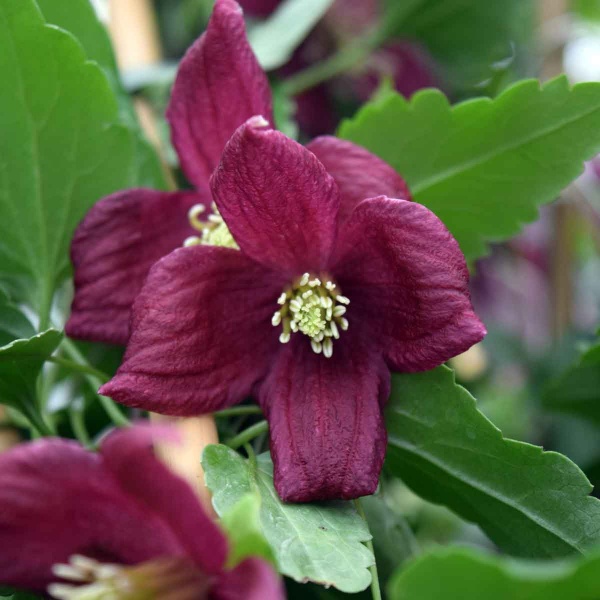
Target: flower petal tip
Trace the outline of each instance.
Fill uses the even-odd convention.
[[[218,0],[215,4],[214,11],[212,12],[216,12],[227,11],[234,12],[239,14],[243,14],[243,10],[239,3],[234,0]]]
[[[257,115],[250,118],[247,122],[247,126],[253,129],[263,129],[270,128],[270,122],[261,115]]]

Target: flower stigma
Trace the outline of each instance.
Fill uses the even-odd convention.
[[[323,353],[324,357],[331,358],[333,351],[333,340],[340,338],[340,330],[346,331],[349,325],[348,321],[344,316],[351,300],[340,294],[337,286],[332,280],[325,276],[320,277],[309,273],[304,273],[302,277],[286,288],[277,301],[281,308],[275,312],[272,318],[272,325],[276,327],[282,325],[282,332],[279,338],[280,342],[284,344],[289,342],[293,333],[301,332],[310,338],[313,351],[318,354]]]
[[[220,213],[214,201],[211,206],[211,212],[205,221],[201,220],[200,216],[206,212],[206,206],[202,204],[197,204],[191,207],[188,213],[188,219],[192,228],[201,233],[201,236],[190,236],[184,242],[184,247],[199,245],[219,246],[231,248],[240,250],[228,227]]]
[[[67,564],[57,564],[53,566],[52,574],[68,583],[53,583],[49,585],[47,591],[50,596],[57,600],[160,600],[171,594],[180,592],[184,595],[172,597],[206,599],[211,581],[186,559],[160,559],[131,567],[102,563],[81,555],[72,555]]]

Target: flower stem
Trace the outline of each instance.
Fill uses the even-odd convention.
[[[85,357],[70,339],[65,338],[62,343],[63,350],[74,360],[69,362],[84,368],[78,369],[84,377],[95,393],[101,385],[111,378],[102,372],[97,370],[88,363]],[[101,405],[115,426],[126,427],[131,425],[130,420],[120,411],[115,403],[110,398],[99,395],[97,397]]]
[[[48,358],[47,361],[61,366],[71,371],[95,377],[103,383],[105,383],[110,380],[110,376],[88,364],[84,364],[55,355]]]
[[[375,50],[396,34],[401,24],[422,4],[424,0],[405,0],[394,5],[380,21],[380,25],[375,27],[368,31],[357,40],[345,46],[328,58],[316,64],[301,71],[285,80],[281,87],[287,95],[294,96],[314,87],[333,77],[341,74],[359,66]]]
[[[374,564],[369,568],[372,578],[371,589],[373,600],[382,600],[382,597],[376,561],[374,557]],[[363,508],[359,498],[354,500],[357,511],[365,523],[368,525],[367,519]],[[365,543],[367,547],[371,552],[375,558],[374,549],[372,539],[371,539]]]
[[[24,404],[23,409],[23,413],[39,437],[46,436],[53,436],[57,434],[54,429],[48,425],[41,415],[37,413],[35,409],[32,408],[26,404]]]
[[[248,443],[244,443],[244,448],[247,454],[249,462],[252,467],[253,471],[255,471],[257,463],[256,460],[256,456],[254,450],[250,444]]]
[[[289,96],[295,96],[316,86],[359,65],[363,61],[367,58],[374,48],[368,35],[343,48],[327,59],[303,70],[285,80],[281,86],[282,90]]]
[[[233,449],[237,449],[264,432],[268,431],[268,424],[266,420],[263,420],[251,426],[237,435],[225,441],[225,444]]]
[[[83,411],[71,406],[68,411],[71,427],[78,441],[84,446],[88,448],[92,447],[93,443],[86,428]]]
[[[247,405],[243,406],[239,406],[223,410],[213,413],[214,418],[225,418],[233,416],[246,415],[258,414],[262,414],[262,410],[258,406],[252,405]]]

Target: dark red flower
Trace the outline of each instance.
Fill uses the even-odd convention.
[[[470,306],[467,265],[457,243],[439,219],[422,205],[398,198],[406,194],[405,185],[393,169],[364,150],[334,138],[320,138],[305,148],[273,129],[260,117],[251,118],[229,141],[211,181],[212,197],[237,248],[200,245],[177,250],[154,265],[134,306],[131,337],[119,372],[100,392],[124,404],[171,415],[190,415],[218,410],[255,394],[270,423],[276,487],[283,500],[300,501],[353,497],[374,493],[385,453],[386,437],[381,410],[389,392],[390,370],[407,372],[431,369],[480,341],[486,332]]]
[[[88,452],[75,442],[58,439],[47,439],[22,445],[0,457],[0,584],[42,592],[47,589],[54,598],[73,598],[73,586],[88,585],[99,594],[114,591],[110,598],[177,598],[181,600],[278,600],[284,597],[280,580],[268,564],[259,558],[248,558],[231,570],[224,569],[228,551],[226,538],[215,523],[204,512],[191,488],[155,458],[151,449],[153,434],[149,428],[138,427],[112,433],[103,441],[99,454]]]
[[[317,138],[305,148],[273,130],[268,84],[248,45],[239,8],[232,0],[218,0],[206,34],[186,53],[177,78],[168,115],[184,171],[200,192],[172,195],[140,190],[100,202],[79,229],[73,248],[77,289],[69,333],[122,342],[128,338],[127,316],[151,263],[187,237],[186,246],[172,252],[153,267],[135,303],[126,357],[116,377],[101,391],[124,404],[171,415],[193,415],[217,410],[256,395],[269,420],[277,490],[285,501],[356,497],[374,492],[384,456],[386,439],[381,410],[388,395],[390,372],[431,369],[480,340],[485,332],[470,305],[466,264],[456,241],[432,212],[410,200],[406,184],[393,168],[364,149],[332,137]],[[242,125],[229,141],[211,183],[212,197],[205,184],[236,126]],[[201,217],[214,197],[214,212],[203,222]],[[199,196],[204,207],[193,206]]]

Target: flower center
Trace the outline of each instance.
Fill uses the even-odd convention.
[[[348,329],[349,324],[344,315],[350,302],[348,298],[340,294],[338,287],[328,276],[318,276],[305,273],[302,277],[297,280],[283,292],[277,301],[281,308],[275,312],[272,318],[272,325],[276,327],[282,325],[282,331],[279,338],[281,343],[288,343],[292,333],[300,332],[309,337],[313,351],[318,354],[322,352],[327,358],[331,357],[333,352],[333,340],[340,338],[340,329],[344,331]]]
[[[200,215],[206,212],[206,206],[202,204],[197,204],[191,207],[188,213],[188,219],[191,227],[198,231],[202,235],[188,237],[184,242],[184,246],[204,245],[228,247],[228,248],[239,249],[239,247],[232,236],[214,201],[211,206],[211,214],[207,217],[206,221],[200,220]]]
[[[211,581],[188,561],[180,558],[160,559],[132,567],[101,563],[81,555],[73,555],[67,564],[55,564],[52,570],[55,576],[70,583],[54,583],[48,586],[48,595],[58,600],[160,600],[180,590],[188,593],[193,592],[193,597],[199,600],[207,597]]]

